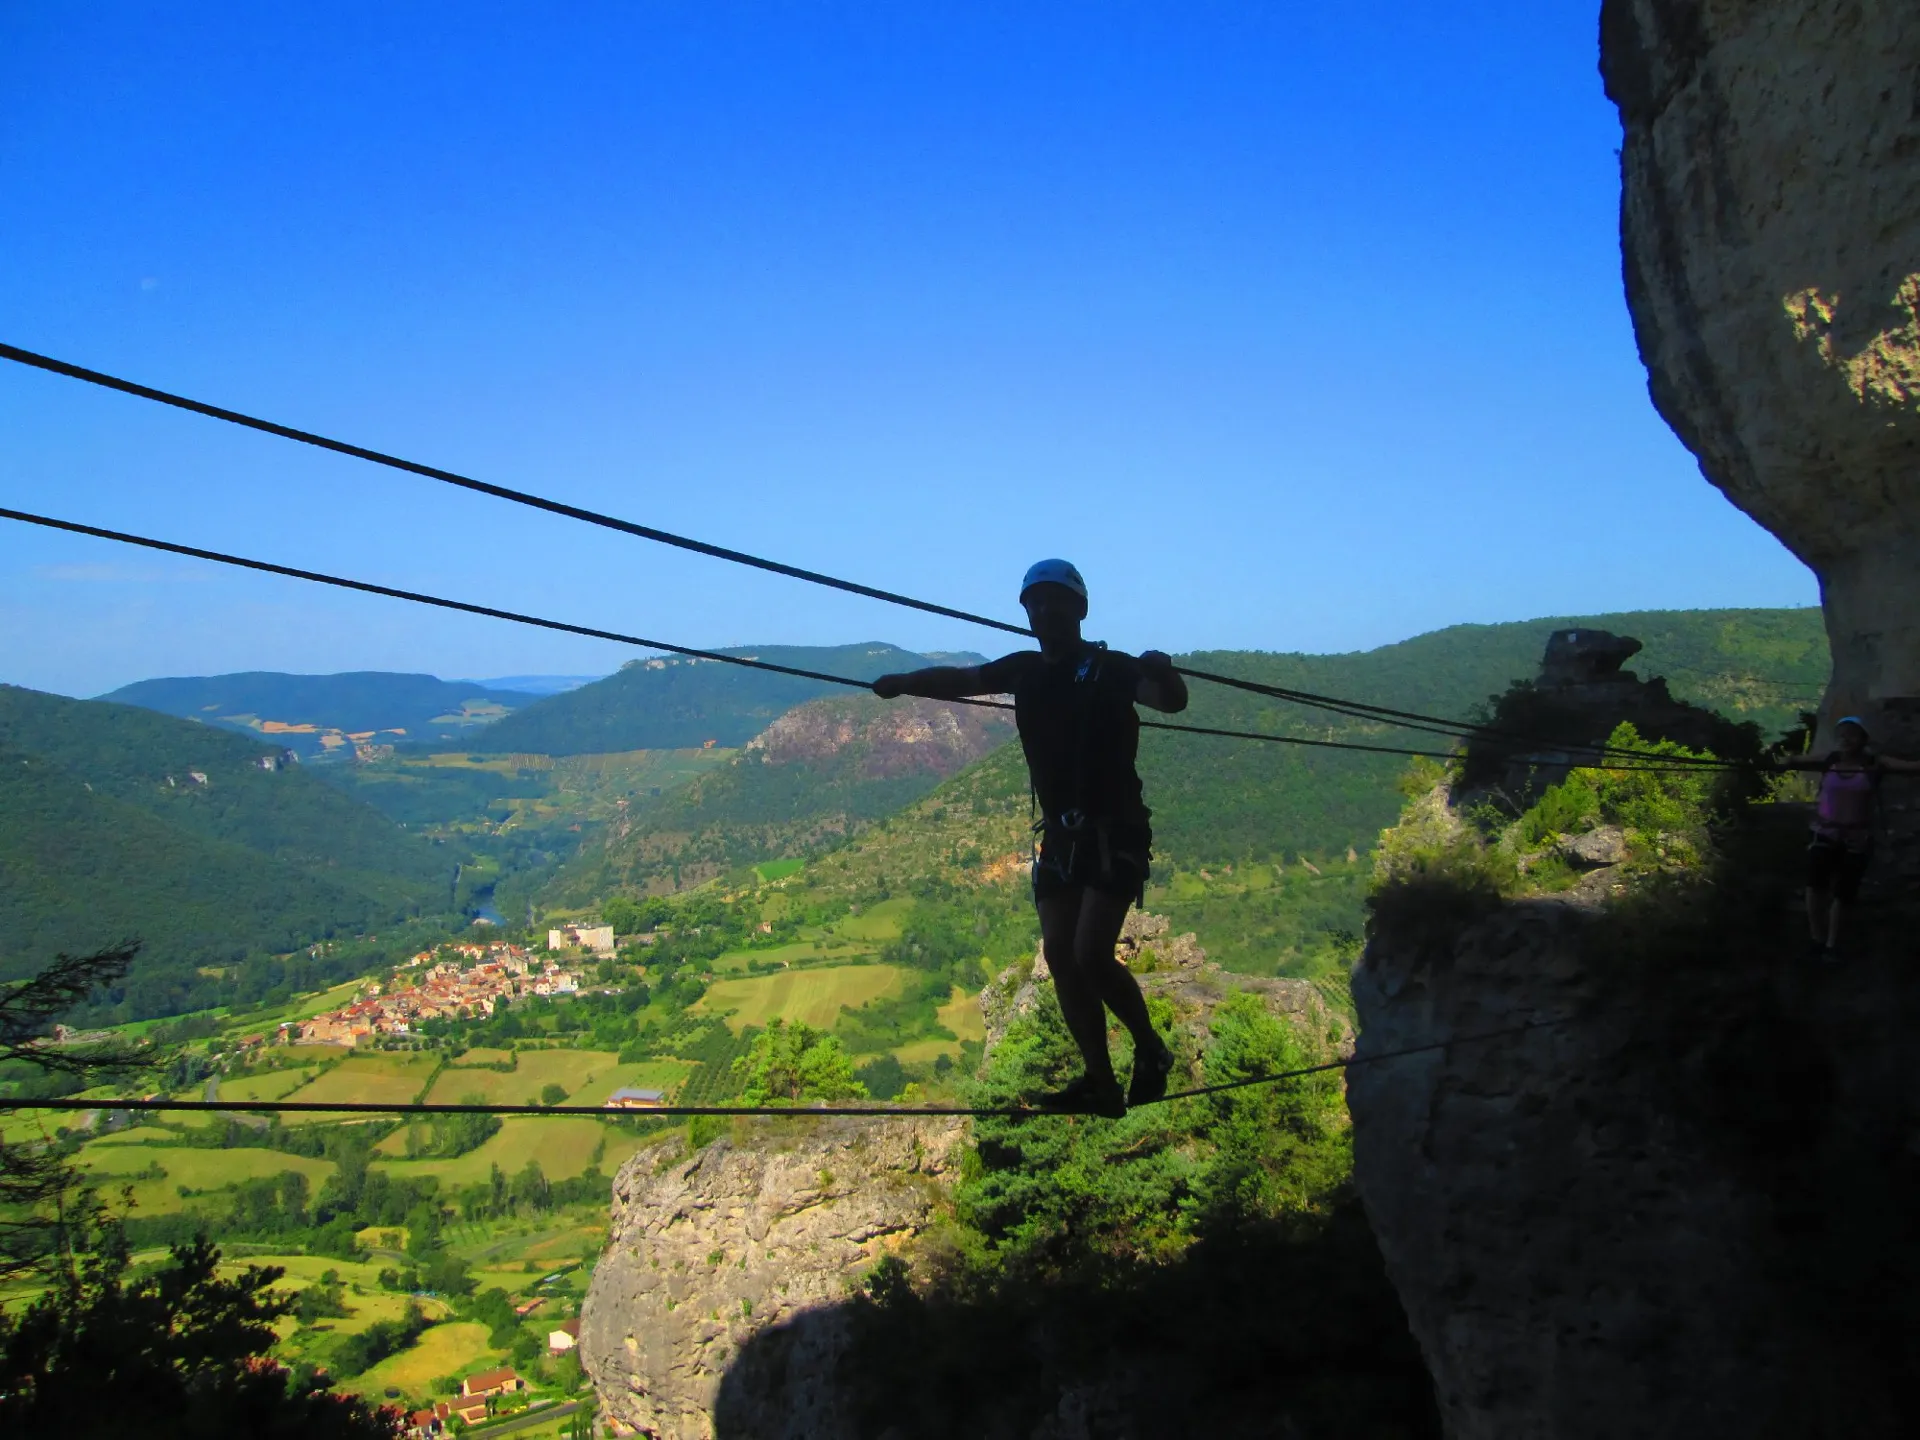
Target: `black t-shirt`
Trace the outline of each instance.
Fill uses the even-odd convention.
[[[1108,823],[1145,825],[1150,818],[1135,765],[1140,722],[1133,706],[1142,672],[1136,658],[1089,644],[1075,657],[1051,661],[1038,652],[1017,652],[984,665],[981,674],[998,692],[1014,695],[1017,726],[1039,803],[1050,825],[1074,811]]]

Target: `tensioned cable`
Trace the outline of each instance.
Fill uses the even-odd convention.
[[[1019,626],[735,550],[420,463],[154,388],[0,342],[0,358],[288,439],[666,545],[922,611],[1024,635],[1031,632]]]
[[[1026,627],[731,549],[406,459],[163,390],[0,342],[0,358],[213,418],[641,538],[839,590],[1020,635],[1032,634]],[[1663,756],[1604,744],[1558,745],[1534,737],[1500,733],[1483,725],[1348,701],[1177,666],[1181,674],[1358,718],[1387,718],[1414,723],[1406,727],[1449,736],[1479,735],[1525,745],[1661,761],[1671,768],[1727,768],[1731,763],[1708,757]],[[1426,753],[1353,745],[1386,753]],[[663,645],[677,653],[694,653]]]
[[[584,1117],[635,1116],[762,1116],[795,1118],[826,1115],[869,1117],[934,1116],[1034,1118],[1065,1113],[1031,1106],[772,1106],[684,1105],[622,1109],[599,1106],[494,1105],[465,1103],[396,1104],[371,1102],[199,1101],[57,1097],[37,1099],[0,1099],[0,1110],[119,1110],[145,1112],[312,1114],[363,1114],[401,1117],[463,1114]],[[1456,1045],[1479,1043],[1572,1022],[1577,1016],[1535,1021],[1365,1056],[1357,1056],[1170,1093],[1137,1107],[1200,1097],[1443,1050]]]
[[[872,689],[869,681],[661,641],[338,576],[2,507],[0,518],[310,582],[547,629],[864,690]],[[1348,750],[1445,760],[1454,758],[1452,753],[1143,720],[1142,728],[1308,747]],[[1003,702],[973,697],[955,697],[942,702],[1005,710],[1014,708]],[[1585,768],[1674,771],[1690,768],[1665,764],[1593,765]],[[1668,757],[1646,755],[1644,759],[1665,761]]]

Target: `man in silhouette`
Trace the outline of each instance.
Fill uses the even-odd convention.
[[[1010,693],[1041,819],[1032,883],[1047,959],[1063,1016],[1085,1062],[1085,1072],[1059,1092],[1039,1098],[1045,1108],[1115,1117],[1164,1094],[1174,1056],[1152,1027],[1139,986],[1114,953],[1128,907],[1142,901],[1151,848],[1150,816],[1135,765],[1139,728],[1135,704],[1174,714],[1188,705],[1187,688],[1166,654],[1150,650],[1135,658],[1081,638],[1088,606],[1086,585],[1074,565],[1055,559],[1036,563],[1025,575],[1020,598],[1040,647],[972,667],[943,666],[881,677],[872,684],[876,695],[951,699]],[[1135,1058],[1127,1092],[1121,1092],[1106,1045],[1109,1007],[1133,1036]]]

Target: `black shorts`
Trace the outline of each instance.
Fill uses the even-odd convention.
[[[1832,892],[1835,899],[1847,903],[1855,902],[1871,857],[1871,851],[1850,849],[1836,840],[1817,836],[1808,847],[1807,883],[1810,889]]]
[[[1104,824],[1089,820],[1076,829],[1050,825],[1045,830],[1032,872],[1034,896],[1037,902],[1073,889],[1088,888],[1129,899],[1136,905],[1144,905],[1144,889],[1149,874],[1152,834],[1145,825]]]

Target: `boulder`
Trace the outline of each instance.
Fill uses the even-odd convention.
[[[1625,831],[1617,826],[1602,826],[1588,833],[1563,838],[1558,847],[1560,852],[1570,863],[1583,868],[1596,868],[1616,865],[1625,861],[1628,855]]]

